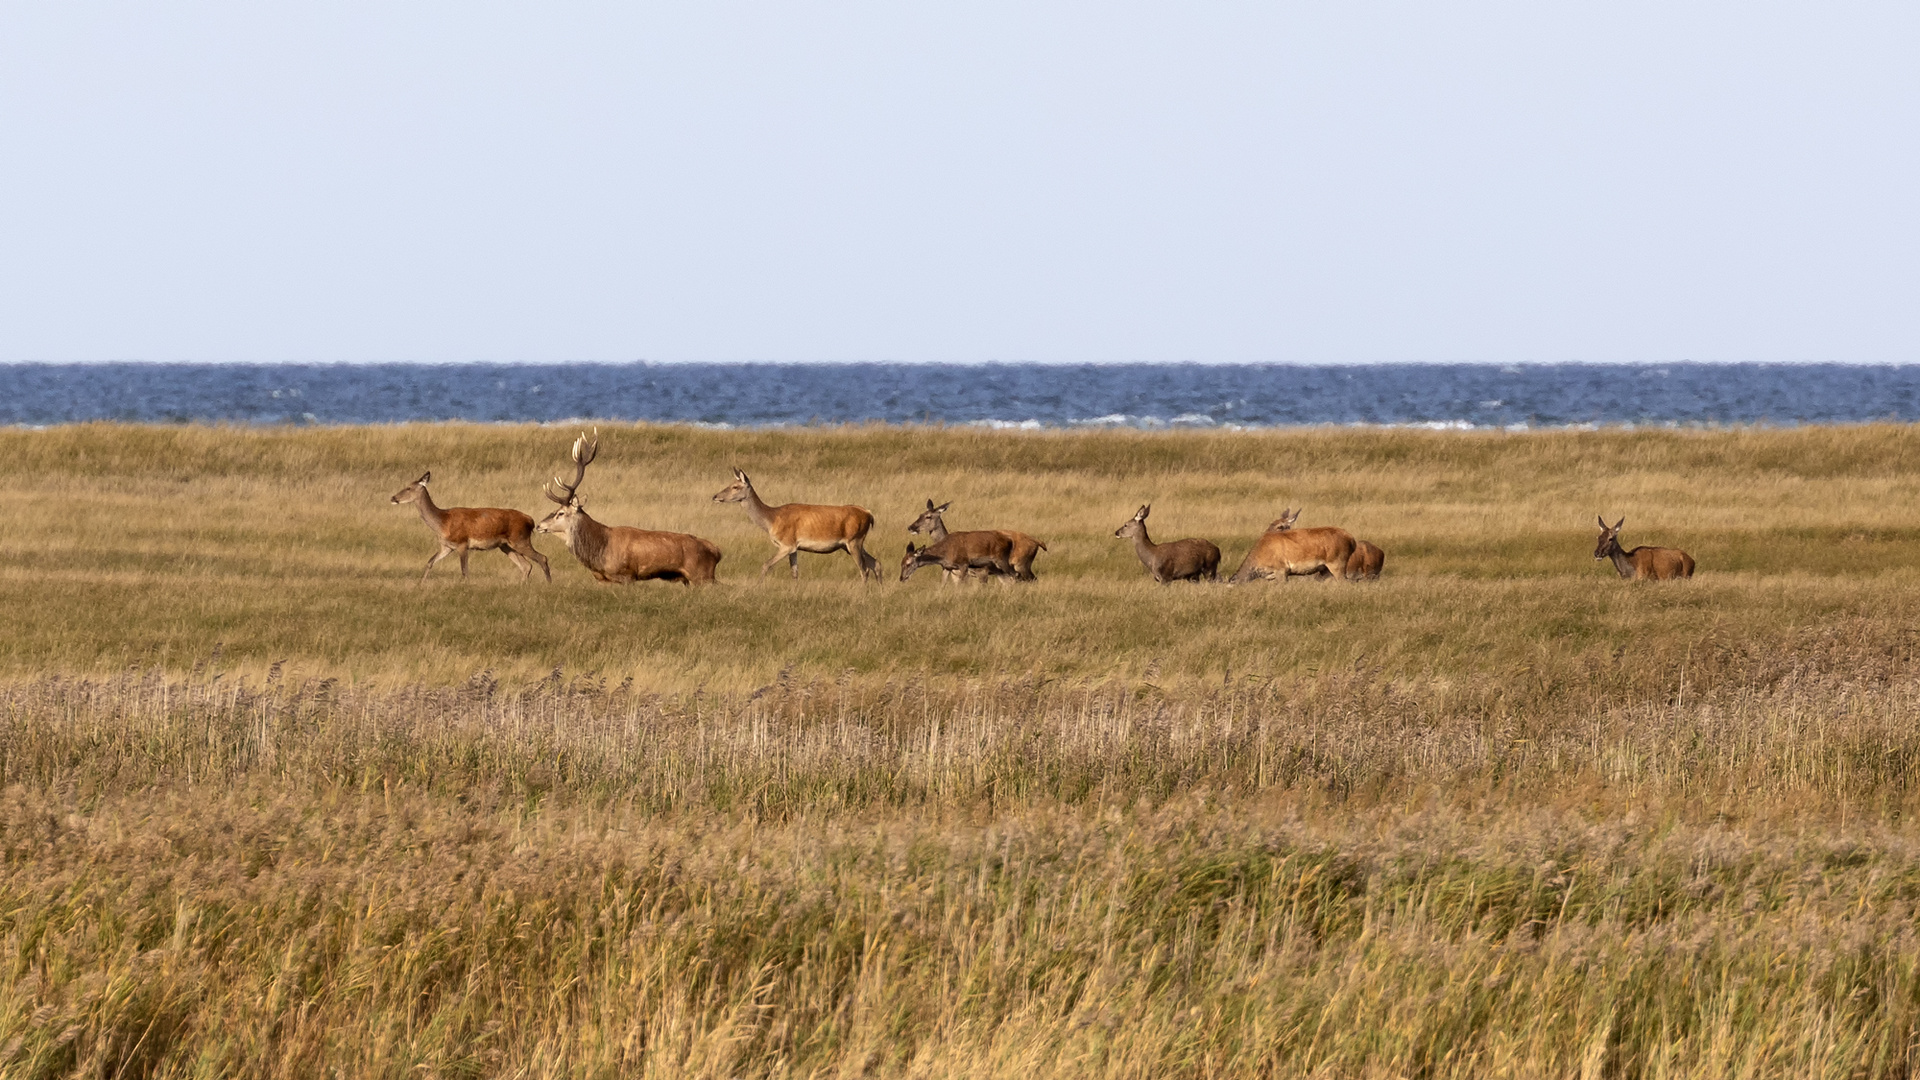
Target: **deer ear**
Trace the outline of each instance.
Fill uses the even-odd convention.
[[[938,507],[934,508],[936,513],[942,513],[951,506],[951,501],[942,504]]]
[[[929,512],[935,510],[935,506],[931,499],[926,499],[926,507]]]
[[[1150,514],[1150,504],[1145,504],[1140,507],[1135,516],[1135,520],[1143,520]]]
[[[911,555],[917,553],[913,542],[909,540],[906,545],[906,554]]]
[[[1618,520],[1612,528],[1616,532],[1624,526],[1624,516]]]
[[[1605,521],[1603,516],[1599,516],[1597,519],[1600,526],[1603,530],[1610,528]]]
[[[432,473],[429,471],[424,473],[415,483],[423,485],[429,482]]]

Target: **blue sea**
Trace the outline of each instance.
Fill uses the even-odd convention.
[[[963,424],[1021,428],[1130,427],[1254,427],[1349,424],[1512,429],[1599,425],[1788,425],[1920,420],[1920,365],[1762,364],[1393,364],[1364,366],[1119,364],[248,364],[104,363],[0,365],[0,425],[44,425],[103,420],[163,423],[348,424],[462,420],[479,422],[646,421],[745,427],[873,422]]]

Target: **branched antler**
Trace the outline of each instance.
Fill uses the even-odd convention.
[[[549,500],[564,506],[577,501],[576,491],[582,482],[587,466],[597,457],[597,427],[591,439],[584,433],[577,437],[572,447],[570,456],[576,467],[576,474],[571,484],[563,482],[556,475],[551,483],[560,487],[564,495],[555,495],[550,485],[543,487],[543,492]]]

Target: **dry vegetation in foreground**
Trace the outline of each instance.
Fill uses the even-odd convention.
[[[12,617],[0,662],[0,1074],[112,1076],[1908,1076],[1920,1069],[1920,681],[1909,428],[1498,436],[1388,432],[1035,436],[888,429],[755,433],[618,428],[634,455],[598,480],[605,519],[699,531],[727,550],[721,589],[602,588],[553,546],[556,585],[520,588],[498,556],[476,557],[476,582],[411,584],[432,543],[386,496],[429,464],[448,493],[532,508],[539,450],[557,462],[567,436],[545,429],[451,427],[265,432],[98,427],[0,433],[0,592]],[[747,581],[769,546],[706,499],[736,459],[776,498],[858,499],[896,532],[927,494],[1053,543],[1034,588],[859,587],[846,557],[803,562],[803,583]],[[1149,495],[1172,534],[1212,535],[1233,563],[1280,504],[1348,527],[1388,549],[1388,578],[1374,585],[1154,589],[1110,531]],[[1686,546],[1702,573],[1687,585],[1625,586],[1589,560],[1595,502],[1627,516],[1630,539]]]

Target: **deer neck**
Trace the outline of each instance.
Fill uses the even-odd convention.
[[[595,566],[603,556],[608,544],[611,529],[591,518],[583,509],[575,515],[572,523],[566,534],[567,545],[582,563],[589,566]]]
[[[1622,578],[1630,578],[1634,575],[1635,567],[1628,555],[1616,541],[1611,547],[1609,556],[1616,570]]]
[[[1151,540],[1143,522],[1142,526],[1132,539],[1137,555],[1147,565],[1154,565],[1157,547]]]
[[[414,501],[422,520],[437,532],[441,531],[448,515],[446,511],[438,507],[432,500],[428,491],[423,487]]]
[[[932,543],[940,543],[947,539],[949,534],[942,517],[934,517],[929,530],[929,535]]]
[[[773,517],[772,508],[762,501],[752,486],[749,482],[746,486],[745,498],[743,503],[752,521],[764,529],[771,527]]]

